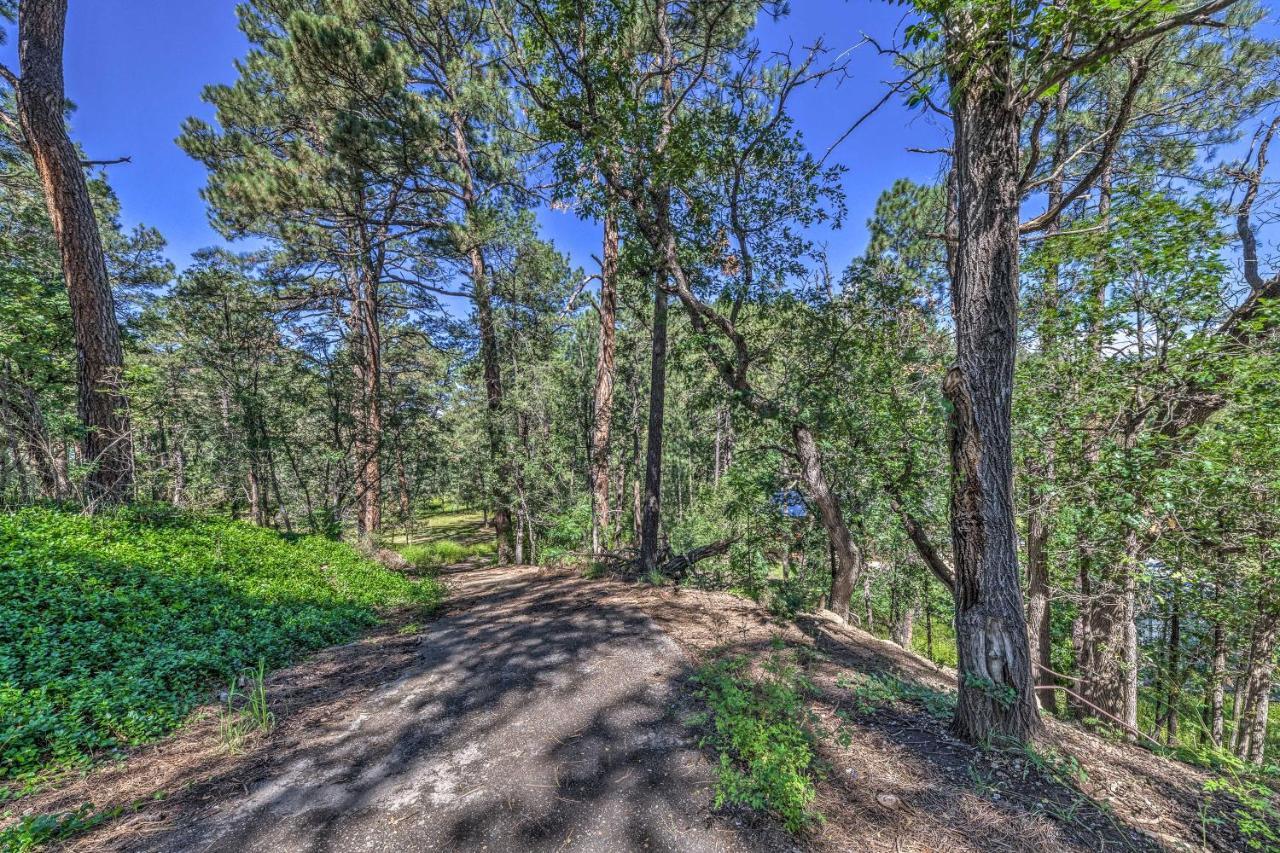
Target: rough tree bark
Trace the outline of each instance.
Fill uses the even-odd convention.
[[[954,729],[964,739],[979,741],[992,735],[1019,741],[1030,739],[1041,726],[1034,694],[1029,647],[1020,585],[1012,490],[1011,402],[1016,342],[1019,235],[1018,175],[1021,116],[1011,99],[1012,69],[1007,45],[995,45],[992,55],[977,63],[958,59],[949,63],[953,96],[955,182],[958,217],[952,287],[957,357],[943,384],[951,409],[948,428],[952,475],[951,515],[954,556],[959,693]]]
[[[1236,704],[1237,714],[1233,745],[1237,756],[1260,766],[1265,756],[1266,734],[1270,697],[1275,669],[1276,650],[1280,645],[1280,606],[1276,605],[1275,591],[1268,589],[1261,594],[1249,650],[1248,663],[1242,677],[1243,687],[1237,690]]]
[[[361,537],[376,533],[381,529],[381,445],[382,423],[381,388],[381,337],[379,291],[376,276],[365,273],[358,277],[351,309],[350,323],[357,350],[355,369],[357,390],[352,402],[355,430],[353,449],[356,471],[357,531]]]
[[[1047,513],[1043,506],[1033,507],[1028,520],[1027,543],[1027,611],[1029,643],[1032,661],[1035,668],[1034,679],[1038,688],[1036,692],[1040,707],[1052,711],[1056,711],[1056,692],[1049,688],[1055,685],[1054,677],[1048,672],[1051,668],[1050,599],[1048,548],[1049,527]],[[1043,496],[1032,495],[1031,501],[1036,502],[1046,500]]]
[[[609,525],[609,451],[615,376],[617,281],[619,238],[616,220],[611,213],[607,213],[604,222],[603,254],[599,313],[600,333],[593,401],[593,423],[590,447],[591,455],[592,517],[591,542],[592,554],[600,554],[604,549],[604,535]]]
[[[500,372],[496,330],[493,315],[486,268],[483,256],[477,247],[470,251],[473,299],[476,309],[481,341],[480,351],[483,370],[487,405],[486,430],[491,461],[495,467],[495,476],[490,491],[492,506],[492,522],[495,532],[498,565],[506,565],[511,562],[513,540],[509,490],[506,485],[509,478],[504,475],[505,466],[501,418],[502,414],[503,392]]]
[[[16,90],[19,120],[38,173],[60,254],[72,312],[77,357],[78,413],[85,430],[81,443],[81,459],[93,465],[86,484],[89,501],[113,503],[129,499],[133,483],[132,435],[122,377],[123,357],[112,292],[100,235],[80,157],[66,131],[63,54],[67,0],[25,0],[20,4],[18,25],[20,77]]]
[[[1224,687],[1227,658],[1227,641],[1221,618],[1215,618],[1213,622],[1212,639],[1212,648],[1213,654],[1210,671],[1205,685],[1204,718],[1204,725],[1201,736],[1202,743],[1207,739],[1214,748],[1221,748],[1223,744],[1224,726]],[[1215,603],[1220,595],[1220,587],[1215,581]]]
[[[652,330],[652,343],[648,424],[644,492],[642,506],[640,549],[640,562],[645,572],[655,572],[658,567],[660,514],[666,368],[668,297],[663,284],[664,276],[659,274],[655,291]]]

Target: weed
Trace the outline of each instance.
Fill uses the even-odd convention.
[[[1078,785],[1087,781],[1088,777],[1087,771],[1074,755],[1061,752],[1052,747],[1037,747],[1031,744],[1024,744],[1024,752],[1028,764],[1047,776],[1053,777],[1068,785]]]
[[[64,840],[93,828],[119,815],[124,809],[96,811],[91,803],[85,803],[78,810],[49,815],[33,815],[25,817],[0,832],[0,849],[12,853],[27,853],[48,844]]]
[[[918,704],[931,716],[937,719],[947,719],[953,715],[955,708],[955,697],[951,694],[935,690],[888,673],[873,673],[854,677],[843,675],[837,677],[836,686],[842,689],[850,690],[855,712],[861,715],[869,714],[893,701],[902,701]]]
[[[229,685],[220,724],[220,731],[223,743],[230,752],[239,752],[245,740],[254,733],[267,732],[274,728],[275,718],[269,707],[265,687],[265,662],[260,659],[257,669],[242,678],[233,677]],[[249,688],[242,694],[237,686],[243,679]]]
[[[798,667],[781,652],[774,652],[763,666],[765,676],[759,680],[749,675],[746,657],[725,658],[704,666],[696,675],[697,693],[707,710],[689,721],[705,729],[700,745],[713,747],[719,753],[720,765],[715,798],[716,808],[729,804],[742,805],[775,815],[789,832],[800,832],[821,818],[811,810],[816,772],[814,719],[805,702],[812,687]]]
[[[1280,812],[1275,805],[1277,792],[1259,778],[1229,773],[1211,779],[1204,783],[1203,790],[1206,796],[1201,809],[1202,825],[1221,822],[1224,818],[1211,814],[1216,795],[1226,797],[1226,814],[1233,820],[1240,835],[1244,837],[1250,849],[1280,850]]]

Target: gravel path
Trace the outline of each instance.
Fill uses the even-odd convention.
[[[709,815],[714,770],[689,739],[677,690],[689,667],[675,643],[640,611],[597,602],[587,582],[519,567],[475,570],[454,575],[449,611],[423,628],[418,653],[409,665],[393,667],[381,687],[311,731],[304,747],[230,801],[212,803],[198,815],[135,848],[150,851],[394,851],[463,850],[515,851],[756,850],[751,836],[729,820]]]

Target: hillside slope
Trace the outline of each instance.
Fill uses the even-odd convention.
[[[1033,748],[1015,752],[975,748],[952,738],[946,729],[954,702],[955,673],[857,628],[812,615],[792,622],[775,618],[757,604],[726,593],[662,588],[601,580],[602,604],[640,606],[699,663],[745,655],[758,671],[782,659],[793,662],[812,691],[808,697],[822,765],[812,809],[823,816],[806,838],[807,848],[836,851],[1219,850],[1276,849],[1275,804],[1265,794],[1248,806],[1237,797],[1249,787],[1134,745],[1093,734],[1074,724],[1047,717],[1045,738]]]

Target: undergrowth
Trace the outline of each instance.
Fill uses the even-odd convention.
[[[812,810],[817,772],[815,721],[806,701],[813,688],[791,656],[778,649],[764,662],[762,677],[752,676],[747,657],[722,658],[701,668],[695,676],[696,693],[706,708],[689,721],[703,730],[700,745],[713,747],[719,754],[720,762],[714,805],[741,805],[776,816],[790,833],[802,832],[821,818]]]
[[[120,815],[124,809],[95,810],[92,804],[86,803],[78,809],[53,815],[30,815],[0,831],[0,849],[9,853],[26,853],[40,849],[46,845],[62,841],[87,831]]]
[[[416,570],[429,572],[474,558],[490,558],[494,552],[493,542],[487,542],[465,544],[446,539],[404,546],[399,549],[401,554]]]
[[[260,659],[257,668],[244,677],[232,678],[226,692],[225,705],[221,713],[220,732],[224,744],[230,752],[239,752],[247,739],[256,733],[269,732],[275,726],[275,717],[269,706],[265,685],[265,662]]]
[[[350,546],[315,537],[290,538],[242,523],[179,513],[164,507],[135,507],[93,517],[51,508],[31,508],[0,516],[0,627],[0,801],[28,789],[52,771],[87,762],[96,754],[151,740],[172,730],[220,682],[262,661],[267,669],[285,665],[308,651],[347,640],[378,621],[380,608],[394,606],[432,607],[440,601],[444,587],[432,580],[413,581],[363,558]]]

